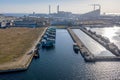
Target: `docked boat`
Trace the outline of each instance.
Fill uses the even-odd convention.
[[[46,47],[53,47],[55,43],[55,41],[56,40],[52,39],[47,38],[47,40],[43,39],[41,42],[43,48]]]
[[[41,41],[42,47],[46,47],[46,40],[44,39]]]
[[[56,36],[51,34],[48,34],[48,37],[53,38],[57,37]]]
[[[77,54],[80,49],[78,45],[76,44],[78,43],[74,43],[73,45],[73,49]]]
[[[37,53],[35,53],[34,56],[35,58],[39,58],[39,54]]]
[[[45,35],[44,34],[43,39],[47,39],[47,37],[49,36]]]
[[[44,48],[45,46],[45,48],[50,47],[54,47],[55,43],[56,32],[56,28],[50,27],[49,27],[46,32],[44,36],[43,37],[42,41],[41,42],[42,47]]]
[[[52,35],[56,35],[56,32],[47,32]]]

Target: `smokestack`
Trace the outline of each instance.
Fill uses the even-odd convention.
[[[94,3],[93,7],[94,5],[94,12],[96,9],[96,5]]]
[[[51,6],[49,4],[49,14],[51,14]]]
[[[101,10],[101,5],[99,5],[99,9]]]
[[[101,15],[101,5],[99,5],[99,10]]]
[[[33,12],[33,16],[35,16],[35,12]]]
[[[101,9],[101,5],[99,4],[92,4],[93,8],[93,10],[96,10],[96,7],[98,7],[100,11]]]
[[[57,7],[57,13],[59,13],[59,4]]]

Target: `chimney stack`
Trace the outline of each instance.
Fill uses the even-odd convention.
[[[51,14],[51,6],[49,4],[49,14]]]
[[[57,13],[59,13],[59,4],[57,7]]]

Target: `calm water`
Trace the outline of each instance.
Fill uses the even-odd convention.
[[[74,53],[72,45],[73,45],[73,42],[70,36],[67,31],[63,29],[59,29],[58,31],[57,29],[56,46],[54,49],[47,50],[43,49],[40,50],[40,58],[35,60],[35,58],[32,62],[28,70],[23,72],[10,73],[6,74],[0,74],[0,79],[7,80],[109,80],[120,79],[120,62],[104,62],[88,63],[84,62],[84,61],[80,54],[76,54]]]
[[[24,13],[2,13],[6,16],[10,16],[19,17],[28,16],[30,14]]]

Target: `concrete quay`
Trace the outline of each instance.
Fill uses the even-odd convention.
[[[74,32],[69,28],[67,29],[71,36],[73,40],[73,41],[77,43],[80,49],[80,52],[83,57],[85,61],[89,62],[94,61],[94,56],[84,45]]]
[[[84,44],[78,37],[71,29],[77,29],[75,28],[68,28],[68,30],[71,36],[75,43],[76,42],[77,43],[80,49],[80,52],[83,57],[85,61],[89,62],[98,61],[120,61],[120,57],[118,56],[114,56],[116,55],[112,56],[107,55],[109,56],[106,56],[102,55],[104,56],[99,56],[92,54],[92,53],[86,46],[85,44],[84,46]],[[85,33],[85,34],[89,36],[89,35]],[[76,28],[79,29],[81,28]],[[84,32],[84,31],[83,30],[83,32]],[[91,36],[90,35],[90,37],[91,37]],[[95,39],[95,41],[96,41],[96,40]],[[99,42],[98,43],[99,45]],[[100,43],[100,45],[101,45],[101,44]],[[103,45],[103,47],[104,47],[104,46]],[[111,52],[111,54],[112,54],[112,53]]]

